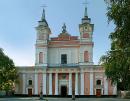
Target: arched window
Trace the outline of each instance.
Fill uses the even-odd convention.
[[[39,63],[42,64],[43,62],[43,52],[40,52],[39,55]]]
[[[84,54],[84,62],[88,62],[89,60],[89,58],[88,51],[85,51]]]
[[[97,85],[101,85],[101,80],[97,80],[96,83]]]

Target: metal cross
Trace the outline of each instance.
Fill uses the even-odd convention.
[[[47,6],[45,4],[40,7],[43,7],[44,10]]]
[[[86,5],[84,6],[87,7],[88,2],[89,1],[85,0],[86,1],[82,4]]]

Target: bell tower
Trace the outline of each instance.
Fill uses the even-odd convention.
[[[39,41],[40,40],[41,41],[45,43],[43,44],[47,44],[47,43],[49,39],[49,35],[51,34],[51,31],[46,20],[45,15],[45,11],[43,8],[43,11],[41,19],[39,22],[38,26],[36,27],[37,33],[37,41]]]
[[[82,19],[81,24],[79,24],[80,38],[80,57],[79,61],[80,59],[80,64],[83,65],[92,65],[93,63],[93,36],[94,24],[91,24],[91,18],[88,17],[87,8],[86,6],[85,8],[84,17]]]
[[[38,23],[38,26],[36,28],[37,33],[36,40],[36,50],[35,61],[35,65],[38,66],[45,66],[46,68],[47,65],[48,60],[47,62],[48,58],[47,60],[48,53],[47,51],[48,49],[48,45],[49,37],[51,33],[51,31],[45,17],[45,9],[43,9],[43,11],[41,19]]]
[[[80,25],[79,24],[80,36],[81,41],[87,41],[91,42],[92,41],[92,37],[94,28],[94,24],[91,24],[91,18],[88,17],[87,11],[87,7],[85,7],[84,18],[83,16],[82,21]]]

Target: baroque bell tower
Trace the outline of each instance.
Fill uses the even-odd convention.
[[[35,47],[36,46],[35,62],[35,65],[38,66],[42,66],[47,67],[48,58],[47,60],[48,52],[47,53],[48,48],[48,45],[49,37],[51,33],[51,31],[45,17],[45,9],[43,9],[43,11],[41,19],[38,23],[38,26],[36,28],[37,34],[36,43]]]
[[[88,17],[87,11],[87,7],[85,7],[84,17],[82,19],[81,24],[79,24],[80,38],[80,65],[92,65],[93,63],[93,44],[94,46],[93,40],[93,36],[94,24],[91,24],[91,18]]]

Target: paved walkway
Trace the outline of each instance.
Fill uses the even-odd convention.
[[[126,99],[114,98],[77,98],[74,100],[73,100],[70,98],[44,98],[47,100],[39,100],[39,98],[37,97],[32,97],[28,98],[0,98],[0,101],[130,101],[130,99]]]

